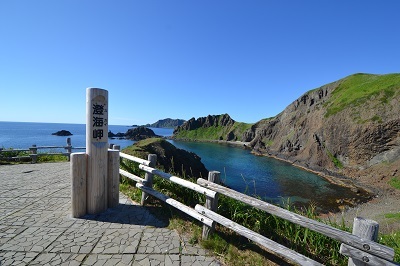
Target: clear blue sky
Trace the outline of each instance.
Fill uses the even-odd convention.
[[[400,72],[400,0],[375,1],[363,0],[266,1],[205,0],[199,1],[141,0],[96,1],[68,0],[0,0],[0,121],[19,121],[85,123],[86,87],[98,87],[109,91],[109,119],[111,124],[129,125],[151,123],[164,118],[176,118],[187,119],[215,114],[229,113],[235,121],[252,122],[276,115],[306,91],[358,72],[381,74]]]

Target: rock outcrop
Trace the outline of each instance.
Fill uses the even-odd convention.
[[[157,164],[167,172],[171,173],[175,173],[183,177],[189,177],[198,178],[200,177],[207,178],[208,174],[208,170],[206,169],[199,156],[192,152],[176,148],[176,147],[164,139],[158,138],[153,138],[140,141],[124,149],[123,152],[145,159],[147,159],[148,154],[157,154]]]
[[[183,130],[188,130],[188,131],[197,129],[201,127],[206,128],[214,126],[217,127],[217,126],[221,126],[225,127],[232,126],[235,122],[228,114],[224,114],[222,115],[209,115],[206,117],[201,117],[197,119],[194,118],[194,117],[187,121],[179,127],[174,130],[174,133]]]
[[[156,135],[153,130],[150,129],[145,127],[135,127],[137,128],[129,129],[125,134],[125,138],[137,141],[149,138],[160,137]]]
[[[245,128],[249,127],[249,124],[241,123],[234,120],[227,114],[222,114],[220,115],[209,115],[206,117],[201,117],[196,119],[192,118],[180,126],[176,127],[173,133],[173,138],[178,139],[214,140],[233,141],[242,141],[242,135]],[[190,132],[194,132],[195,137],[193,138]]]
[[[108,137],[111,138],[127,139],[137,141],[149,138],[161,137],[154,133],[154,131],[148,128],[140,126],[132,129],[130,129],[125,133],[121,133],[121,132],[114,134],[113,132],[109,131],[108,133]]]
[[[54,133],[52,133],[52,135],[61,136],[69,136],[74,135],[69,131],[65,130],[62,130],[58,131]]]
[[[162,128],[174,128],[181,125],[186,121],[182,119],[177,119],[165,118],[167,119],[162,119],[152,124],[146,124],[145,127]]]

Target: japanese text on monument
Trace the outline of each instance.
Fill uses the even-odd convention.
[[[108,133],[106,127],[108,122],[107,119],[107,109],[105,104],[103,103],[94,103],[92,107],[92,119],[93,125],[92,123],[93,128],[92,135],[92,140],[95,141],[99,142],[103,142],[107,141],[108,137]]]

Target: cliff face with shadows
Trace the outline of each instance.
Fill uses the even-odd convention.
[[[307,168],[332,175],[338,174],[360,179],[371,178],[376,182],[392,176],[399,176],[398,169],[400,165],[400,74],[380,75],[356,74],[313,90],[306,93],[292,103],[276,117],[260,121],[252,126],[245,134],[252,139],[250,145],[254,153],[277,157]]]

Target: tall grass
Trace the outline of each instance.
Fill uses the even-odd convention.
[[[331,265],[347,265],[348,258],[339,253],[340,242],[270,214],[228,197],[220,195],[219,200],[218,213],[225,217],[300,253],[324,264]],[[151,204],[162,206],[164,210],[163,215],[167,214],[172,227],[182,233],[191,232],[190,242],[201,244],[223,258],[224,262],[229,265],[267,265],[269,260],[279,260],[278,265],[285,262],[273,256],[262,248],[243,237],[222,226],[218,226],[215,234],[205,241],[201,241],[201,232],[202,224],[192,220],[178,211],[154,199]],[[155,177],[153,186],[157,190],[189,206],[194,206],[198,204],[204,204],[204,196],[166,180]],[[310,206],[306,209],[297,209],[291,206],[290,202],[286,202],[286,208],[291,211],[340,229],[349,232],[351,228],[346,227],[344,223],[339,224],[319,219],[314,206]],[[400,261],[399,254],[400,239],[399,233],[381,236],[380,241],[384,244],[396,248],[396,261]],[[139,202],[141,193],[134,186],[134,182],[123,179],[120,190]],[[143,177],[144,173],[138,172],[137,164],[123,160],[121,166],[126,170]],[[195,179],[188,179],[195,183]]]

